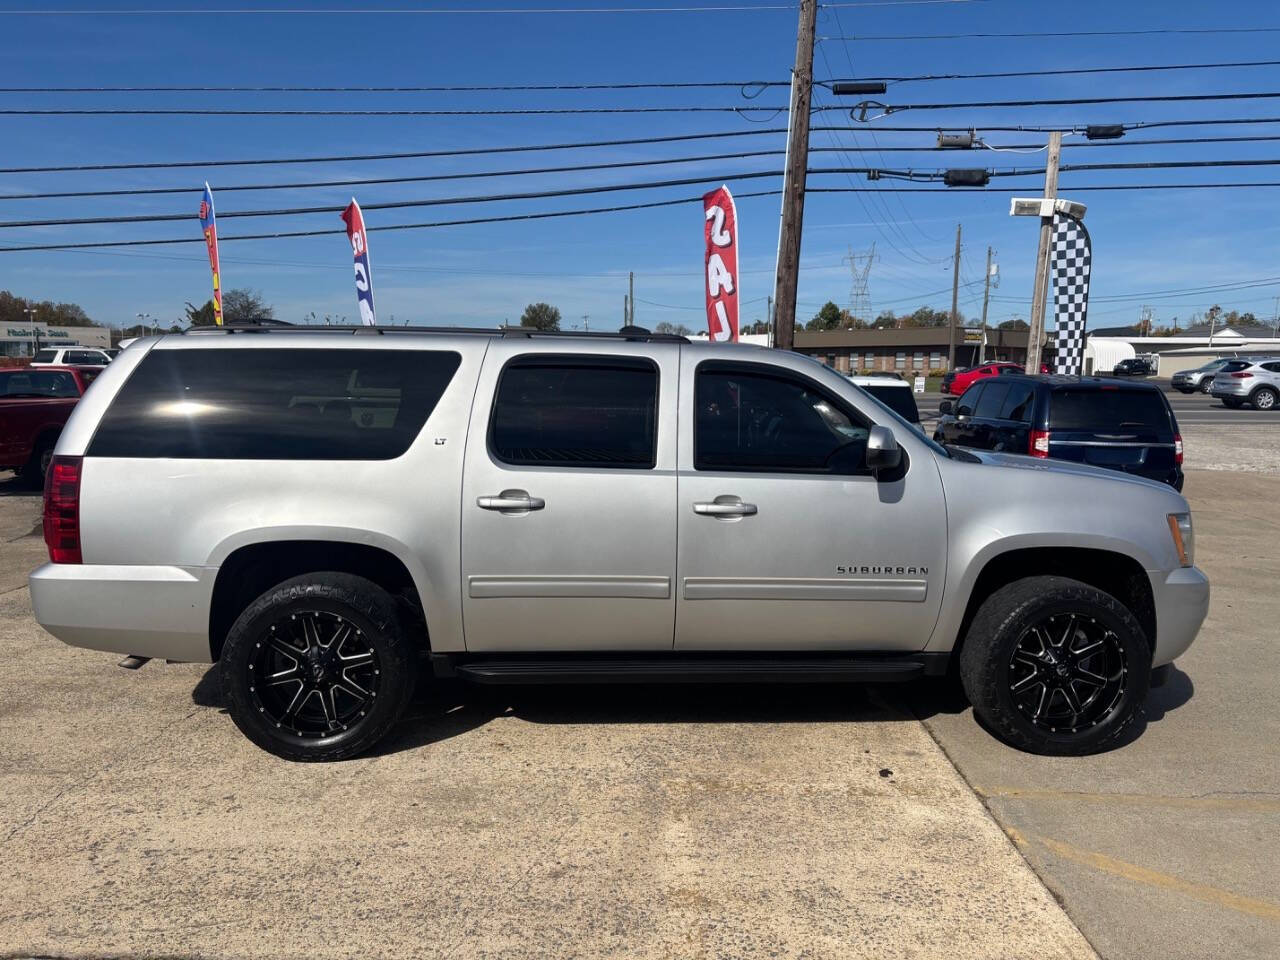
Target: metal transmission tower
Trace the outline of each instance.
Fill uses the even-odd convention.
[[[852,316],[869,324],[873,320],[871,302],[869,292],[869,275],[876,256],[875,242],[866,254],[856,254],[849,247],[849,254],[841,261],[850,265],[852,278],[849,309]]]

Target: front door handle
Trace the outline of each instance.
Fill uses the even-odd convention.
[[[693,507],[695,514],[717,517],[733,517],[752,516],[757,514],[758,510],[756,504],[746,503],[735,497],[718,497],[715,501],[707,502],[694,502]]]
[[[483,509],[514,513],[523,513],[534,510],[542,510],[545,506],[545,501],[541,498],[531,496],[524,490],[505,490],[495,496],[481,496],[477,498],[477,506]]]

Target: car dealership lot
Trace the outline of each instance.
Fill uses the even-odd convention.
[[[64,648],[32,622],[24,575],[43,558],[36,497],[0,480],[0,673],[3,871],[0,875],[0,952],[42,955],[357,956],[583,955],[1089,957],[1092,943],[1106,957],[1274,956],[1280,948],[1280,783],[1271,757],[1280,734],[1272,689],[1280,658],[1270,628],[1280,613],[1270,582],[1277,567],[1275,477],[1189,471],[1186,488],[1196,514],[1200,561],[1214,582],[1213,605],[1202,635],[1167,686],[1153,694],[1149,724],[1134,742],[1099,758],[1055,759],[1016,754],[977,728],[964,704],[938,688],[672,687],[483,690],[437,685],[375,756],[333,765],[288,765],[252,747],[223,715],[214,672],[198,664],[117,670],[112,656]]]

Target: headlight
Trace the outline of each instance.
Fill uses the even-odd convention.
[[[1171,535],[1182,567],[1191,567],[1194,562],[1194,536],[1192,522],[1190,513],[1167,514],[1167,519]]]

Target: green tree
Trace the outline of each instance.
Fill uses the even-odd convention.
[[[556,331],[560,329],[561,313],[558,308],[544,302],[539,302],[527,305],[520,319],[520,326],[543,331]]]
[[[894,328],[898,326],[898,319],[893,310],[884,310],[874,319],[874,326],[878,328]]]
[[[223,296],[223,322],[245,322],[264,319],[274,319],[274,308],[265,301],[259,291],[243,288],[235,288],[225,292]]]
[[[654,326],[654,332],[660,334],[682,336],[689,337],[693,331],[685,325],[680,323],[673,323],[669,321],[662,321]]]
[[[998,329],[1004,330],[1025,331],[1029,330],[1029,324],[1025,321],[1019,318],[1014,318],[1004,321],[998,324]]]
[[[842,311],[833,301],[827,301],[806,325],[805,330],[818,331],[838,329],[840,325]]]
[[[903,327],[947,327],[949,316],[949,311],[936,310],[923,305],[912,313],[900,319]],[[959,323],[963,324],[962,318]]]
[[[210,326],[215,324],[214,304],[211,298],[202,306],[197,308],[190,302],[186,303],[184,312],[188,323],[193,327]]]
[[[6,290],[0,290],[0,323],[18,325],[35,321],[47,324],[61,326],[98,326],[77,303],[55,303],[49,300],[37,301],[16,295]],[[34,310],[34,314],[27,313],[26,310]]]

